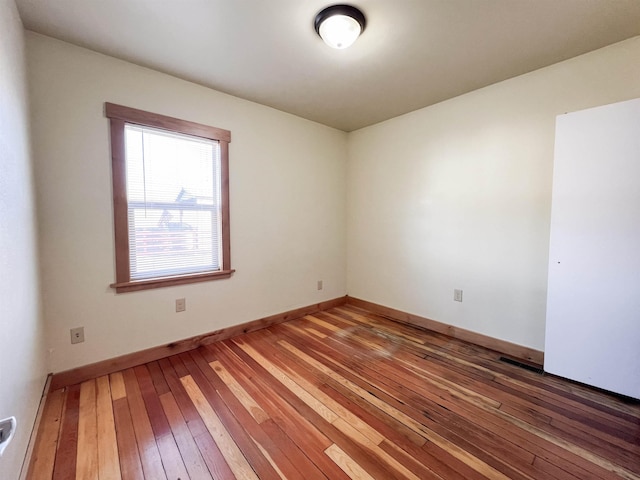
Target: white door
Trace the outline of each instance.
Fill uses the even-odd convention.
[[[544,368],[547,372],[640,399],[640,99],[557,116],[554,168]]]

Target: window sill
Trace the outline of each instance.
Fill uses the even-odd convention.
[[[210,272],[206,273],[166,277],[144,280],[116,283],[111,284],[110,287],[115,289],[117,293],[123,293],[142,290],[187,284],[229,278],[236,270],[225,270],[223,271]]]

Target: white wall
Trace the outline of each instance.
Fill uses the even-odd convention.
[[[626,41],[349,134],[348,174],[348,294],[360,298],[540,350],[544,348],[545,316],[555,115],[640,96],[640,36]],[[463,303],[453,302],[453,288],[464,289]]]
[[[31,32],[27,39],[39,216],[43,299],[51,353],[50,370],[59,371],[343,295],[351,295],[534,348],[543,349],[553,152],[554,123],[556,114],[640,96],[640,37],[348,134]],[[114,279],[110,162],[107,121],[102,114],[105,100],[232,130],[231,165],[232,263],[237,272],[232,279],[117,295],[108,286]],[[87,342],[70,346],[69,328],[84,325]],[[175,314],[174,299],[187,297],[187,313]],[[464,288],[464,303],[453,303],[453,288]],[[319,293],[315,288],[317,280],[324,279],[325,289]]]
[[[43,327],[40,315],[37,262],[36,231],[31,159],[30,155],[23,27],[13,0],[0,0],[0,341],[0,418],[16,416],[18,424],[15,437],[0,459],[0,476],[4,479],[18,478],[45,380]]]
[[[346,235],[345,215],[346,133],[119,60],[40,35],[27,32],[27,43],[38,204],[40,211],[40,237],[44,312],[48,327],[48,344],[52,350],[50,368],[56,372],[345,295]],[[103,103],[107,101],[231,130],[230,155],[231,235],[232,267],[238,270],[231,279],[116,295],[108,285],[114,281],[114,252],[108,120],[103,115]],[[70,345],[69,328],[85,326],[85,343]],[[174,299],[186,297],[187,311],[176,315]],[[316,280],[324,280],[324,290],[316,291]]]

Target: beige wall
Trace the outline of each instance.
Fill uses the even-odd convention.
[[[48,329],[51,370],[56,372],[345,295],[345,281],[346,227],[345,222],[346,134],[278,111],[37,34],[27,32],[27,40],[38,203],[40,210],[40,236],[44,310]],[[117,295],[108,287],[114,280],[114,254],[108,121],[103,114],[103,102],[107,101],[215,126],[232,131],[230,151],[231,235],[232,265],[237,271],[231,279]],[[70,345],[69,328],[85,326],[85,343]],[[174,299],[186,297],[187,311],[176,315]],[[316,291],[316,280],[324,280],[324,290]]]
[[[640,96],[640,37],[348,134],[34,33],[28,33],[34,149],[39,210],[43,297],[51,353],[50,370],[59,371],[343,295],[351,295],[534,348],[543,349],[554,131],[556,114]],[[232,259],[237,272],[231,280],[117,295],[107,286],[114,279],[111,187],[107,122],[102,113],[104,100],[217,126],[232,131],[231,163]],[[70,346],[69,328],[85,325],[86,343]],[[187,298],[187,313],[174,313],[174,299]],[[453,303],[453,288],[464,289],[464,303]],[[325,291],[315,290],[318,279],[324,280]]]
[[[13,0],[0,0],[0,340],[0,419],[14,415],[17,420],[16,436],[0,458],[0,477],[7,480],[18,478],[45,380],[44,347],[38,288],[36,229],[31,160],[30,155],[23,27]]]
[[[629,40],[349,134],[348,174],[348,294],[494,337],[543,350],[544,338],[555,115],[640,96],[640,37]],[[464,289],[463,303],[453,302],[453,288]]]

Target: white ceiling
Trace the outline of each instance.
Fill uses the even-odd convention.
[[[351,131],[575,56],[640,34],[640,0],[356,0],[351,3],[362,9],[367,18],[367,27],[361,38],[348,50],[334,50],[326,46],[316,34],[312,24],[316,13],[332,3],[327,0],[16,0],[24,25],[28,29],[142,65],[343,130]]]

